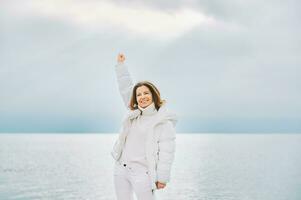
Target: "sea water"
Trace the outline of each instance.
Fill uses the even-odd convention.
[[[171,173],[171,179],[165,189],[156,191],[158,200],[281,200],[301,200],[301,134],[177,134],[175,158]],[[0,200],[111,200],[115,200],[115,195],[113,181],[113,166],[114,162],[110,154],[111,148],[118,134],[0,134]]]

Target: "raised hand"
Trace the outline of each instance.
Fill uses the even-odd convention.
[[[124,54],[120,53],[119,53],[117,57],[117,62],[121,64],[122,63],[124,63],[125,59],[125,58]]]

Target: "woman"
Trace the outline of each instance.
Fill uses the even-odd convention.
[[[111,154],[115,160],[114,175],[114,182],[116,194],[118,200],[132,200],[134,191],[138,200],[151,200],[155,199],[155,189],[163,189],[170,180],[170,173],[172,164],[174,159],[175,149],[175,139],[176,137],[175,126],[177,122],[177,116],[173,113],[169,112],[166,107],[166,101],[162,100],[158,89],[151,83],[147,81],[140,82],[134,85],[127,67],[124,63],[126,57],[120,53],[117,58],[117,64],[115,68],[119,90],[128,112],[124,117],[121,129],[118,138],[115,142]]]

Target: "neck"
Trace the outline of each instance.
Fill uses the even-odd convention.
[[[154,102],[151,103],[151,104],[144,108],[143,108],[138,105],[138,108],[142,111],[141,115],[151,115],[157,112],[157,110],[156,110]]]

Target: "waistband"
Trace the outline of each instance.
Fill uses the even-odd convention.
[[[126,163],[119,160],[117,162],[116,160],[116,165],[118,165],[118,166],[128,170],[130,171],[134,171],[138,170],[136,171],[142,170],[143,174],[145,172],[150,175],[151,180],[150,178],[150,180],[152,185],[152,190],[154,193],[157,188],[156,186],[154,177],[151,176],[152,173],[151,172],[147,167],[142,165],[136,164],[135,165]]]
[[[134,163],[121,161],[118,161],[115,163],[125,168],[127,168],[133,170],[140,170],[147,171],[149,170],[147,166],[142,165],[138,163]]]

